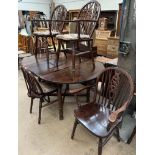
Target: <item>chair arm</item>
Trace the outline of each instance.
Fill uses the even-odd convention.
[[[97,85],[95,83],[94,85],[82,86],[80,88],[70,89],[69,92],[71,94],[76,94],[86,89],[91,88]]]
[[[118,109],[110,114],[108,120],[109,118],[109,122],[112,123],[116,122],[117,118],[118,120],[118,115],[122,112],[126,110],[127,105],[127,101],[123,106]]]

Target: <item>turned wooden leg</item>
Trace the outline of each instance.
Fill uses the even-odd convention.
[[[59,85],[58,88],[58,95],[59,109],[59,119],[62,120],[63,120],[63,105],[62,98],[62,94],[61,89],[62,91],[62,85]]]
[[[127,142],[129,144],[130,144],[132,140],[136,133],[136,127],[135,127],[130,137]]]
[[[64,104],[66,94],[69,89],[69,84],[66,84],[66,87],[64,92],[62,102],[64,106]]]
[[[35,56],[37,56],[38,50],[38,36],[36,36],[35,49]]]
[[[118,142],[120,142],[120,140],[119,129],[120,128],[116,127],[116,137]]]
[[[67,60],[67,54],[65,50],[65,48],[63,42],[61,42],[62,49],[64,50],[64,54]]]
[[[75,44],[73,44],[72,57],[72,68],[74,72],[75,70]]]
[[[98,155],[102,155],[102,138],[99,138],[98,149]]]
[[[86,95],[87,103],[91,102],[90,101],[90,88],[88,88],[87,91],[87,97]]]
[[[39,111],[38,124],[42,123],[41,122],[41,116],[42,104],[43,100],[41,99],[40,98],[39,107]]]
[[[48,101],[50,104],[50,97],[48,95]]]
[[[90,52],[90,56],[92,60],[93,66],[94,68],[95,66],[94,58],[92,46],[92,41],[90,41],[92,40],[88,41],[88,45]]]
[[[32,113],[33,101],[34,98],[31,97],[31,102],[30,109],[30,113]]]
[[[58,40],[58,48],[56,54],[56,67],[58,68],[59,57],[61,45],[60,40]]]
[[[73,49],[72,56],[72,66],[74,72],[75,70],[75,51]]]
[[[53,36],[51,37],[54,50],[55,53],[56,51],[55,42],[54,41]]]
[[[76,118],[73,126],[72,134],[71,135],[71,139],[75,138],[74,137],[75,132],[78,122]]]

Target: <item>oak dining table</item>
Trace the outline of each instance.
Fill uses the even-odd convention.
[[[58,68],[56,64],[56,56],[52,54],[42,53],[44,54],[33,55],[29,57],[24,58],[21,63],[21,65],[31,72],[40,79],[52,84],[56,84],[58,87],[58,92],[59,112],[59,119],[63,121],[63,102],[62,95],[63,97],[62,89],[63,85],[76,84],[80,84],[86,82],[88,82],[94,80],[102,73],[105,68],[103,64],[103,63],[95,61],[94,66],[91,59],[84,59],[80,62],[78,57],[76,57],[75,62],[75,69],[72,68],[72,62],[71,55],[67,53],[67,60],[65,56],[60,56],[58,66]]]

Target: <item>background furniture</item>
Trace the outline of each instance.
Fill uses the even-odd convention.
[[[39,104],[39,111],[38,124],[40,124],[41,120],[41,112],[42,108],[55,102],[59,100],[58,99],[54,100],[51,103],[50,100],[49,96],[50,96],[54,93],[58,91],[57,87],[53,85],[48,85],[48,84],[44,82],[38,81],[32,73],[25,68],[23,67],[21,67],[27,88],[28,92],[28,96],[31,97],[30,113],[32,113],[33,101],[35,98],[39,98],[40,99]],[[45,101],[49,102],[48,103],[43,105],[41,104]],[[47,99],[45,98],[48,97]]]
[[[73,140],[77,124],[81,124],[82,125],[90,131],[91,133],[99,138],[98,149],[98,155],[102,155],[102,146],[104,146],[108,141],[114,133],[116,131],[117,136],[117,140],[120,141],[119,136],[119,126],[122,121],[122,116],[125,111],[130,103],[131,100],[133,95],[134,87],[131,77],[127,72],[121,69],[114,67],[115,68],[110,67],[105,69],[99,78],[97,79],[96,86],[93,98],[93,100],[89,103],[83,105],[78,102],[78,99],[77,94],[84,89],[78,89],[71,91],[76,95],[76,99],[78,107],[74,112],[75,120],[71,137]],[[89,87],[93,87],[95,86],[91,86]]]
[[[94,46],[98,47],[97,48],[97,54],[100,55],[107,56],[107,51],[108,41],[108,37],[110,37],[111,33],[111,31],[107,30],[101,30],[97,29],[95,32],[95,37]]]
[[[92,59],[93,63],[94,63],[93,57],[92,44],[92,36],[99,18],[101,7],[99,3],[96,1],[94,0],[87,3],[87,4],[83,6],[78,15],[77,20],[71,22],[76,22],[76,32],[75,34],[71,34],[57,35],[58,43],[58,55],[57,62],[60,60],[59,59],[59,53],[61,52],[60,45],[61,44],[64,42],[71,42],[73,46],[72,47],[71,49],[65,49],[72,54],[72,62],[73,70],[75,70],[75,56],[90,55]],[[85,42],[87,45],[89,49],[88,51],[81,51],[79,48],[79,43],[82,43],[80,42]],[[58,62],[57,64],[57,68],[58,66]]]
[[[120,36],[120,27],[121,23],[122,9],[122,3],[119,3],[119,9],[118,14],[117,27],[117,31],[116,32],[117,36]]]
[[[37,27],[37,30],[32,34],[34,35],[36,39],[36,43],[34,44],[36,44],[35,55],[37,55],[38,48],[37,50],[38,44],[38,39],[39,37],[44,38],[44,41],[46,45],[47,43],[46,47],[42,47],[48,50],[48,42],[47,38],[51,38],[52,39],[52,43],[54,50],[55,55],[56,53],[56,49],[54,39],[56,35],[62,32],[64,26],[64,22],[63,22],[66,18],[67,12],[66,8],[62,5],[59,5],[53,10],[51,20],[32,20],[32,22],[33,22],[35,26],[36,24],[40,26],[39,22],[43,22],[47,23],[45,24],[46,26],[42,28]],[[55,20],[60,20],[58,21],[53,21]],[[47,27],[48,24],[48,29]]]
[[[107,57],[111,58],[115,58],[118,57],[119,45],[119,38],[117,37],[108,37],[107,45],[108,43],[107,48]]]

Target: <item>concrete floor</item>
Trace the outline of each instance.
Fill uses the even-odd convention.
[[[97,145],[98,139],[87,131],[86,129],[79,125],[77,128],[75,135],[75,139],[73,140],[70,138],[72,130],[74,120],[73,111],[76,106],[74,98],[70,97],[66,97],[64,108],[64,120],[59,122],[58,111],[58,104],[56,103],[43,109],[42,116],[41,125],[37,125],[38,113],[38,101],[36,98],[34,101],[33,112],[31,115],[29,112],[30,102],[30,98],[27,97],[27,91],[23,77],[21,72],[19,71],[19,102],[19,124],[18,128],[19,140],[19,155],[97,155]],[[112,137],[108,143],[104,146],[102,154],[107,155],[136,155],[136,139],[134,138],[130,145],[126,144],[123,142],[117,142],[116,138]]]

